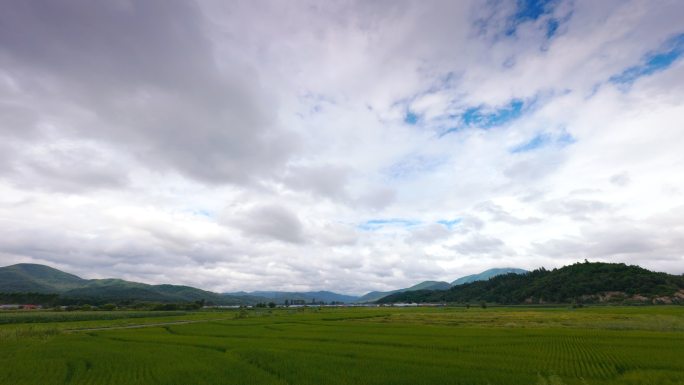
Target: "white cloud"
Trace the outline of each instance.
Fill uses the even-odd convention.
[[[298,243],[303,243],[305,240],[303,232],[303,226],[296,214],[284,207],[276,205],[267,205],[251,209],[235,220],[226,219],[247,236],[255,236],[259,238],[274,239],[287,242]]]
[[[684,196],[684,128],[684,59],[626,86],[610,83],[610,77],[642,62],[644,57],[681,32],[682,4],[672,2],[655,7],[640,1],[562,2],[536,20],[514,23],[515,0],[494,8],[482,2],[295,2],[122,2],[43,5],[28,0],[0,13],[0,254],[0,265],[35,260],[90,277],[117,276],[149,282],[177,282],[220,291],[267,289],[328,289],[353,293],[406,286],[425,279],[449,280],[494,266],[554,267],[586,258],[635,263],[654,269],[683,274],[684,254],[681,207]],[[499,116],[487,129],[462,124],[467,109],[480,107],[483,114],[497,114],[514,99],[525,101],[520,117]],[[364,231],[360,226],[367,221],[401,219],[417,224]],[[553,17],[560,23],[550,40],[545,25]],[[415,125],[404,122],[408,110],[420,116]],[[538,137],[545,139],[514,152]],[[450,228],[437,222],[458,220]]]

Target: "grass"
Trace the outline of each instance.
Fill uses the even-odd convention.
[[[181,311],[77,311],[68,312],[62,311],[11,311],[0,313],[0,324],[39,323],[71,322],[72,321],[92,321],[137,318],[151,318],[160,317],[179,316],[189,314]]]
[[[86,320],[89,328],[115,328],[84,331],[82,321],[3,325],[0,330],[0,384],[146,384],[483,384],[624,384],[684,384],[684,307],[602,308],[571,309],[554,308],[502,308],[474,309],[452,308],[279,310],[250,310],[244,318],[237,312],[201,312],[150,318],[124,319],[129,322],[158,325],[141,328],[122,329],[122,319]],[[22,335],[21,330],[33,330]]]

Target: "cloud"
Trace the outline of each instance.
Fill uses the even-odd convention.
[[[117,1],[102,3],[75,0],[50,2],[24,1],[5,6],[0,14],[0,177],[0,265],[26,261],[46,263],[89,277],[117,276],[154,283],[175,282],[221,291],[278,289],[287,290],[329,289],[352,293],[405,287],[425,279],[445,280],[503,265],[525,268],[556,267],[586,258],[637,263],[653,269],[682,273],[683,130],[684,70],[681,47],[683,5],[674,1],[653,7],[640,1],[356,2],[313,2]]]
[[[123,166],[127,163],[114,152],[103,147],[89,143],[57,143],[29,148],[25,148],[23,156],[17,156],[12,166],[14,182],[22,187],[44,189],[66,192],[76,192],[89,189],[114,189],[124,187],[128,182],[128,176]]]
[[[38,121],[27,117],[18,121],[14,131],[45,131],[35,127],[47,122],[63,135],[110,143],[136,156],[141,164],[157,170],[171,169],[207,183],[244,182],[282,165],[296,144],[296,137],[275,125],[273,116],[276,106],[260,82],[257,70],[235,56],[217,64],[211,41],[205,31],[205,17],[195,3],[178,1],[137,3],[117,2],[99,4],[83,1],[45,4],[27,1],[4,13],[0,22],[0,58],[4,71],[26,101],[31,102],[22,115],[39,105],[45,106],[45,111]]]
[[[305,242],[303,225],[296,214],[284,207],[276,205],[266,205],[251,209],[232,223],[247,235],[293,243],[301,243]]]
[[[409,242],[417,242],[430,243],[439,240],[444,240],[452,235],[450,228],[442,224],[433,223],[422,227],[419,227],[413,230],[409,239]]]
[[[348,178],[350,174],[350,170],[344,167],[326,166],[317,166],[313,167],[293,167],[289,168],[284,179],[285,183],[290,187],[297,190],[304,190],[309,191],[320,197],[326,197],[338,201],[349,201],[350,197],[346,186]]]
[[[367,192],[357,198],[356,202],[359,206],[363,208],[378,209],[382,209],[392,204],[396,199],[396,190],[386,187],[378,187],[376,188],[372,188]]]
[[[478,211],[489,214],[491,218],[490,220],[496,222],[503,222],[516,225],[532,224],[540,222],[540,219],[533,217],[523,218],[513,215],[504,209],[500,206],[490,201],[479,203],[476,207]]]
[[[505,243],[501,240],[497,238],[481,235],[477,235],[450,247],[461,254],[469,255],[494,254],[505,252]],[[510,254],[510,251],[506,252]]]
[[[629,184],[630,182],[629,174],[626,172],[621,172],[623,173],[616,174],[610,177],[610,182],[618,186],[625,186]]]
[[[571,217],[577,221],[589,220],[592,216],[599,215],[604,212],[612,209],[610,205],[601,201],[582,199],[569,198],[545,202],[542,206],[546,213],[552,215],[562,215]]]
[[[681,251],[675,251],[677,247],[668,238],[676,233],[681,234],[679,230],[665,232],[666,236],[661,235],[662,229],[651,225],[633,226],[621,224],[613,228],[605,227],[583,230],[580,237],[569,237],[551,240],[534,245],[537,253],[552,257],[562,257],[579,259],[583,255],[609,261],[625,261],[637,264],[651,263],[655,261],[665,261],[665,266],[682,261]]]

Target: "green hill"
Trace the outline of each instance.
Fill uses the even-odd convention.
[[[223,295],[187,286],[173,285],[153,285],[116,279],[99,279],[87,280],[79,277],[47,266],[35,264],[18,264],[0,268],[0,293],[26,293],[57,294],[63,303],[86,302],[92,304],[112,302],[191,302],[203,300],[211,303],[223,305],[240,304],[254,303],[253,298]]]
[[[425,281],[420,283],[403,290],[407,291],[424,290],[447,290],[452,286],[448,282],[438,281]]]
[[[404,292],[408,291],[427,290],[448,290],[451,286],[448,282],[438,281],[424,281],[420,283],[407,288],[390,291],[383,292],[379,291],[373,291],[366,294],[356,300],[356,302],[361,303],[365,303],[374,302],[391,294]]]
[[[0,268],[0,292],[20,292],[53,293],[60,292],[81,287],[89,282],[77,276],[43,265],[35,264],[17,264]]]
[[[453,286],[460,285],[472,282],[479,281],[484,281],[496,276],[510,273],[521,274],[527,273],[528,271],[523,269],[515,268],[492,268],[478,274],[469,275],[457,279],[450,284]]]
[[[452,286],[459,285],[476,281],[486,280],[498,275],[509,273],[523,274],[528,272],[526,270],[515,268],[493,268],[477,274],[470,275],[459,278],[451,283],[440,281],[425,281],[410,287],[406,288],[389,291],[373,291],[366,294],[359,298],[356,302],[361,303],[368,303],[377,301],[392,294],[422,290],[437,290],[441,291],[450,289]]]
[[[548,270],[541,268],[525,274],[512,273],[496,276],[486,281],[477,281],[453,287],[446,291],[423,290],[419,291],[396,293],[380,299],[378,303],[409,302],[449,302],[464,303],[485,301],[485,302],[505,304],[542,303],[597,302],[660,302],[664,303],[677,302],[684,302],[684,277],[651,271],[637,266],[629,266],[624,264],[596,263],[585,262],[575,264],[558,269]]]
[[[382,298],[394,293],[396,293],[399,291],[388,291],[384,292],[380,291],[371,291],[358,298],[359,299],[355,302],[362,303],[369,303],[374,302]]]

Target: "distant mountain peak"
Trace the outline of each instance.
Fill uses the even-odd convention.
[[[407,288],[399,289],[396,290],[383,292],[379,291],[374,291],[367,293],[358,299],[358,302],[362,303],[373,302],[391,294],[402,292],[410,291],[425,290],[447,290],[452,286],[448,282],[438,281],[424,281],[420,283]]]
[[[461,277],[452,282],[451,285],[455,286],[477,281],[487,280],[493,277],[504,274],[512,273],[519,274],[524,274],[529,272],[523,269],[510,267],[504,267],[502,268],[492,268],[484,271],[478,274],[474,274]]]
[[[75,275],[67,273],[51,267],[44,265],[28,263],[21,263],[0,268],[0,281],[6,289],[21,291],[48,292],[56,290],[66,290],[79,287],[88,281]]]
[[[348,295],[324,290],[319,291],[294,292],[284,291],[260,291],[223,293],[227,295],[239,295],[255,297],[259,297],[263,300],[273,301],[277,303],[285,303],[283,301],[302,300],[308,303],[312,301],[329,303],[330,302],[343,302],[347,303],[356,302],[359,298],[356,296]]]

